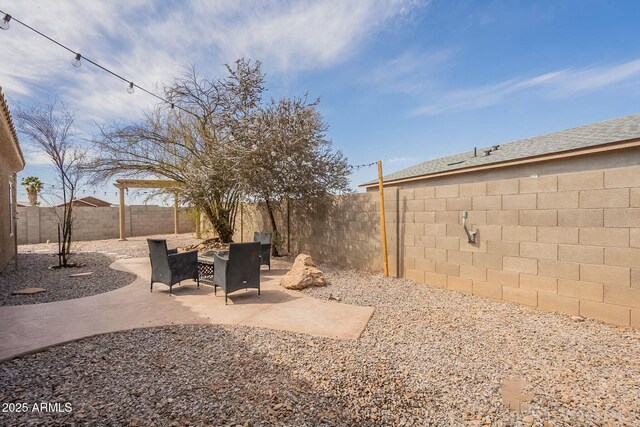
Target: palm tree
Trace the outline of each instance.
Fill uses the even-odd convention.
[[[21,183],[26,189],[28,196],[29,201],[33,207],[39,205],[38,198],[38,193],[42,191],[43,185],[41,181],[40,181],[38,177],[31,176],[26,178],[22,179]]]

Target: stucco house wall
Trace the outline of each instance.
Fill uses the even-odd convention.
[[[25,164],[7,103],[0,87],[0,272],[4,269],[16,254],[16,201],[17,193],[16,188],[17,184],[16,174],[24,168]]]

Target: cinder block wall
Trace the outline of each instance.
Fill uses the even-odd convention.
[[[390,272],[419,282],[489,298],[598,319],[614,324],[640,327],[640,168],[637,164],[640,152],[636,151],[551,162],[502,170],[421,181],[385,190]],[[378,201],[377,192],[337,197],[331,209],[321,212],[295,210],[291,215],[292,254],[304,252],[321,261],[381,272],[381,255]],[[254,230],[271,228],[264,213],[249,217],[245,212],[244,239],[249,240]],[[468,225],[479,233],[476,245],[468,242],[461,223],[462,211],[468,211]],[[278,219],[280,230],[285,230],[286,216]]]
[[[97,240],[119,238],[119,207],[73,207],[74,217],[73,240]],[[58,217],[51,207],[18,207],[18,244],[37,243],[49,241],[53,242],[57,241],[57,225],[59,221]],[[140,236],[158,234],[169,234],[174,232],[174,212],[172,207],[146,206],[133,206],[125,207],[126,227],[126,236]],[[194,219],[187,209],[179,209],[179,233],[194,231],[195,227]]]
[[[309,254],[317,261],[334,263],[338,265],[374,271],[382,271],[382,249],[380,235],[379,198],[377,193],[362,193],[333,197],[331,205],[323,207],[308,207],[292,206],[290,213],[290,242],[292,255],[303,253]],[[271,231],[272,228],[265,208],[253,205],[245,205],[237,222],[234,241],[252,241],[254,231]],[[398,244],[397,240],[398,220],[397,189],[385,190],[386,202],[385,206],[390,275],[398,275]],[[287,243],[286,203],[276,213],[276,221],[283,240],[283,248],[286,253]]]
[[[640,166],[523,178],[517,178],[399,190],[401,203],[406,208],[403,236],[404,276],[413,280],[485,297],[599,319],[614,324],[640,327]],[[461,223],[461,213],[464,209],[469,212],[468,224],[478,231],[478,241],[475,245],[468,242]]]

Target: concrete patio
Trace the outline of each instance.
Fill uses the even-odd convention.
[[[272,261],[272,270],[261,270],[261,299],[255,290],[241,291],[229,295],[229,304],[225,305],[223,291],[214,296],[214,287],[202,283],[199,288],[190,283],[175,287],[170,297],[168,287],[161,284],[155,285],[153,293],[149,292],[150,267],[148,258],[121,259],[112,264],[112,268],[137,274],[136,280],[129,285],[113,291],[84,298],[41,304],[0,307],[0,322],[3,326],[0,336],[0,361],[39,351],[47,347],[96,335],[117,331],[176,324],[214,324],[251,326],[303,333],[311,335],[339,339],[357,339],[365,328],[375,308],[318,300],[300,292],[282,289],[279,285],[279,279],[290,269],[290,263],[279,260]]]

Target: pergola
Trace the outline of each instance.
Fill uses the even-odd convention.
[[[125,191],[130,188],[145,188],[162,189],[175,188],[174,195],[174,233],[178,235],[178,194],[177,190],[183,185],[175,181],[169,180],[150,180],[128,179],[118,179],[114,185],[119,189],[119,240],[123,241],[126,240],[125,233],[126,225],[125,218]],[[199,218],[196,222],[196,231],[199,236],[200,233],[200,223]]]

